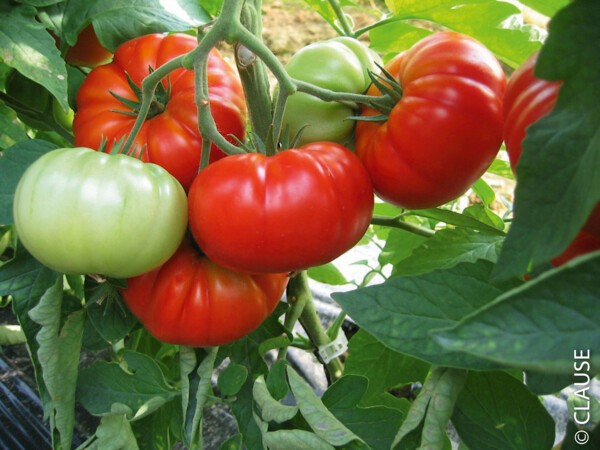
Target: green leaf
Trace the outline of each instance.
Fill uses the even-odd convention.
[[[2,182],[0,185],[0,223],[5,224],[13,223],[13,202],[14,196],[18,182],[25,171],[32,163],[44,154],[52,150],[57,148],[57,146],[47,141],[37,140],[28,140],[19,143],[5,150],[0,158],[0,171],[2,174]]]
[[[345,426],[329,411],[307,383],[292,369],[288,366],[287,373],[290,387],[302,415],[316,435],[331,445],[338,446],[349,444],[351,442],[356,441],[363,443],[352,431]]]
[[[41,23],[35,19],[36,11],[33,7],[21,5],[10,8],[8,12],[0,15],[0,47],[2,51],[0,58],[6,64],[14,68],[27,77],[48,89],[59,102],[65,110],[68,106],[67,97],[67,74],[65,62],[61,57],[54,40]]]
[[[279,319],[287,307],[281,302],[274,312],[263,322],[259,328],[245,337],[229,345],[220,348],[221,357],[229,356],[231,363],[240,364],[246,367],[249,375],[240,391],[236,395],[236,401],[231,404],[232,411],[236,419],[239,431],[243,438],[244,444],[247,448],[262,448],[263,442],[262,433],[254,418],[254,401],[252,391],[255,377],[268,374],[268,368],[259,350],[261,343],[270,339],[285,334],[285,330]]]
[[[180,347],[180,360],[182,391],[182,408],[184,417],[183,422],[183,439],[185,446],[191,450],[202,449],[202,426],[203,410],[212,388],[211,377],[215,367],[215,362],[218,351],[218,347],[211,347],[204,349],[200,348]]]
[[[0,347],[4,345],[13,345],[26,343],[26,337],[23,331],[19,325],[2,324],[0,327]]]
[[[384,266],[386,264],[396,264],[401,261],[410,256],[413,250],[426,242],[429,238],[404,230],[395,228],[390,231],[385,243],[384,247],[378,258],[380,266]]]
[[[554,422],[537,396],[529,392],[523,384],[513,377],[503,372],[469,372],[465,385],[456,403],[452,421],[461,439],[470,449],[485,450],[506,449],[520,450],[549,449],[553,447],[555,430]]]
[[[600,67],[597,44],[600,40],[600,3],[594,0],[582,0],[572,3],[558,13],[550,23],[548,39],[539,57],[535,75],[548,80],[563,80],[556,105],[550,113],[529,127],[517,169],[518,181],[515,192],[514,217],[498,266],[496,276],[500,279],[528,272],[531,263],[534,267],[550,260],[561,253],[575,237],[600,198],[600,179],[597,175],[597,169],[600,165]]]
[[[510,166],[509,162],[505,160],[497,158],[493,161],[491,165],[488,169],[487,172],[500,176],[509,180],[514,180],[514,175]]]
[[[109,414],[101,418],[100,424],[96,430],[95,435],[96,439],[91,446],[85,448],[92,450],[138,450],[139,448],[135,436],[132,431],[131,426],[125,414]]]
[[[573,374],[551,374],[543,372],[530,371],[526,371],[526,384],[529,390],[534,393],[540,395],[547,395],[559,392],[564,388],[574,383],[574,378]]]
[[[114,52],[119,45],[129,40],[145,34],[165,32],[187,31],[204,24],[210,20],[209,14],[195,0],[179,0],[172,2],[166,2],[158,0],[107,0],[100,2],[90,2],[86,0],[70,0],[67,4],[63,21],[63,31],[67,42],[71,45],[75,44],[78,34],[90,20],[102,46]]]
[[[42,377],[42,371],[38,355],[39,345],[36,336],[41,327],[29,317],[29,311],[39,303],[40,299],[48,289],[54,285],[59,277],[59,274],[45,267],[29,254],[21,245],[16,248],[16,256],[9,262],[0,267],[0,296],[12,295],[12,307],[26,336],[28,349],[35,371],[36,380],[46,415],[50,414],[48,407],[51,403],[51,399]]]
[[[370,45],[377,52],[384,55],[390,55],[390,58],[408,49],[417,42],[429,35],[432,31],[416,27],[408,23],[396,20],[387,22],[380,22],[373,28],[369,31]]]
[[[180,392],[168,385],[158,364],[149,356],[126,349],[123,354],[125,367],[115,362],[96,361],[88,368],[81,370],[77,384],[79,401],[91,414],[102,415],[110,413],[114,404],[122,404],[131,411],[130,418],[139,418],[154,411],[168,401],[178,396]]]
[[[348,284],[348,281],[337,267],[333,263],[329,263],[324,265],[312,267],[307,270],[308,276],[312,279],[319,282],[331,285],[339,285]]]
[[[414,249],[411,255],[394,266],[394,275],[415,275],[430,272],[436,269],[447,269],[464,262],[475,262],[481,259],[496,263],[504,238],[494,233],[479,232],[458,228],[453,229],[449,228],[438,231],[433,237],[424,241],[422,245]]]
[[[136,318],[125,305],[116,287],[108,282],[98,283],[86,276],[85,288],[86,290],[86,309],[87,315],[93,326],[104,341],[113,344],[124,338],[131,330],[137,322]]]
[[[416,382],[424,382],[429,370],[429,365],[421,361],[390,349],[361,328],[349,341],[349,354],[345,363],[344,375],[360,375],[366,377],[369,381],[368,387],[364,397],[369,398],[375,397],[392,388]]]
[[[446,428],[452,414],[457,399],[464,385],[468,371],[445,368],[436,368],[431,373],[424,385],[422,390],[410,409],[407,417],[398,431],[393,443],[393,449],[416,448],[418,443],[420,448],[442,449],[449,447],[449,441],[446,432]]]
[[[464,215],[472,217],[497,229],[503,232],[506,227],[506,225],[502,219],[492,211],[489,207],[482,205],[478,204],[474,204],[467,207],[462,211]]]
[[[498,363],[520,368],[559,374],[573,374],[573,351],[579,349],[600,348],[600,310],[597,305],[600,298],[600,251],[574,260],[559,268],[545,273],[520,287],[507,292],[485,308],[466,318],[451,329],[434,332],[436,340],[448,350],[459,351]],[[590,360],[596,371],[600,370],[600,354],[592,353]]]
[[[39,303],[29,312],[30,318],[41,326],[36,338],[39,345],[37,352],[45,385],[52,401],[52,412],[50,417],[51,427],[57,429],[60,435],[60,445],[64,448],[70,448],[72,439],[75,420],[75,398],[79,359],[83,331],[84,315],[82,310],[69,314],[65,323],[61,327],[61,308],[63,297],[63,283],[59,277],[53,285],[41,296]]]
[[[425,274],[411,277],[393,277],[383,284],[343,293],[334,293],[333,297],[359,326],[367,331],[388,347],[434,364],[452,367],[479,369],[490,369],[498,366],[490,361],[455,352],[450,352],[440,346],[430,335],[431,331],[454,325],[464,318],[492,301],[504,291],[488,283],[493,264],[482,260],[474,264],[461,264],[447,270],[440,270]]]
[[[256,403],[257,411],[264,421],[270,422],[273,421],[280,423],[290,420],[298,413],[298,406],[285,405],[280,403],[272,397],[268,389],[263,375],[261,375],[254,381],[253,392],[253,396]]]
[[[304,2],[321,16],[331,26],[336,30],[341,30],[337,17],[334,11],[329,2],[324,2],[320,0],[304,0]]]
[[[142,449],[157,449],[157,450],[174,448],[173,442],[183,442],[181,426],[183,422],[181,403],[172,401],[165,404],[153,413],[138,420],[132,423],[132,428],[136,437],[138,446]]]
[[[431,219],[451,225],[482,231],[492,232],[501,235],[505,234],[495,226],[492,226],[475,218],[468,215],[459,213],[441,208],[431,208],[433,209],[415,210],[411,212],[411,213],[417,216],[425,217]]]
[[[277,400],[282,400],[289,392],[289,386],[287,382],[286,371],[287,361],[283,360],[277,360],[271,367],[267,375],[266,382],[270,394]]]
[[[537,29],[527,26],[512,26],[506,25],[508,19],[520,12],[517,7],[507,2],[501,2],[494,0],[387,0],[386,3],[397,19],[407,20],[420,19],[430,21],[449,29],[469,35],[480,41],[506,63],[513,67],[517,67],[534,51],[540,47],[542,36]]]
[[[478,196],[482,201],[485,206],[489,207],[495,199],[495,192],[484,179],[480,178],[472,185],[472,189]]]
[[[224,396],[231,396],[237,394],[245,382],[248,376],[248,370],[245,366],[238,364],[229,364],[219,375],[217,382],[217,385],[219,389]]]
[[[521,3],[535,10],[540,13],[550,17],[554,16],[559,10],[568,5],[569,0],[520,0],[520,4]]]
[[[392,442],[406,412],[380,405],[367,407],[358,406],[361,400],[366,393],[369,381],[366,377],[355,375],[344,375],[327,389],[322,398],[323,403],[336,418],[354,433],[365,441],[373,449],[390,448]]]
[[[15,111],[5,105],[4,103],[0,103],[0,129],[4,130],[0,136],[0,149],[4,150],[12,146],[17,143],[28,139],[25,128],[21,122],[17,120],[17,116]]]
[[[305,450],[334,450],[334,447],[313,433],[304,430],[296,429],[291,430],[279,430],[265,433],[265,444],[268,449],[284,449]]]

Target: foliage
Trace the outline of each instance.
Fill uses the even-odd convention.
[[[160,342],[140,324],[119,295],[127,282],[89,274],[62,275],[37,261],[19,241],[13,218],[13,199],[19,178],[34,161],[58,147],[73,147],[73,132],[49,108],[76,110],[75,93],[91,69],[66,63],[66,54],[91,23],[100,43],[112,53],[125,42],[149,33],[184,32],[198,37],[198,45],[167,68],[193,70],[198,121],[206,163],[211,143],[230,155],[247,151],[271,155],[291,141],[282,124],[286,100],[298,91],[358,112],[360,105],[376,109],[382,102],[361,92],[339,92],[294,79],[261,39],[261,1],[178,0],[172,1],[0,0],[0,306],[11,308],[18,323],[0,325],[0,346],[26,343],[55,448],[71,448],[76,406],[100,418],[97,430],[80,448],[170,449],[178,442],[193,450],[203,447],[202,424],[206,408],[215,403],[225,404],[236,418],[239,434],[224,442],[221,448],[392,449],[450,449],[449,423],[457,433],[461,449],[551,449],[556,426],[540,400],[540,394],[555,394],[578,379],[600,374],[600,284],[600,252],[590,253],[553,268],[551,261],[567,248],[600,200],[599,81],[600,5],[594,0],[522,0],[519,5],[499,0],[389,0],[383,2],[305,1],[342,36],[365,38],[385,62],[437,30],[451,30],[471,36],[492,51],[508,75],[539,49],[536,76],[562,83],[555,109],[530,127],[515,177],[503,150],[468,194],[434,209],[404,209],[378,200],[367,231],[357,245],[374,257],[352,263],[365,269],[363,278],[352,280],[338,260],[291,275],[286,297],[253,332],[219,347],[189,347]],[[210,109],[207,68],[210,53],[216,45],[233,50],[248,109],[249,134],[239,142],[219,132]],[[570,401],[572,416],[562,448],[575,448],[582,435],[598,440],[597,400],[590,398],[585,384]],[[324,393],[315,390],[286,359],[291,346],[315,353],[330,382]],[[331,285],[341,314],[326,331],[316,312],[308,277]],[[153,70],[140,86],[140,111],[147,110],[165,74]],[[9,87],[16,74],[45,95],[40,105]],[[357,327],[341,357],[325,351],[350,324]],[[577,423],[576,401],[583,401],[593,413],[586,424]],[[372,23],[357,29],[351,19],[354,12],[372,12]],[[276,79],[278,95],[274,97],[266,79],[269,70]],[[140,114],[128,140],[133,141],[145,117]],[[515,187],[513,211],[512,193],[497,189],[495,182]],[[82,352],[93,358],[85,368],[79,363]],[[384,74],[371,77],[381,88],[386,84]],[[325,229],[315,242],[328,243]]]

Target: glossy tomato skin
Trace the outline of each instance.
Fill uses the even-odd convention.
[[[338,92],[345,92],[359,94],[365,92],[371,83],[368,71],[379,72],[377,65],[382,63],[379,56],[356,39],[348,37],[338,37],[329,40],[310,44],[296,52],[285,66],[289,75],[299,80],[311,83],[319,87]],[[298,92],[288,97],[283,123],[292,136],[303,129],[299,145],[317,141],[330,141],[348,145],[354,128],[354,121],[347,118],[355,114],[351,107],[335,102],[327,102],[303,92]]]
[[[89,24],[78,34],[77,41],[74,46],[69,48],[66,54],[65,59],[69,64],[87,67],[94,67],[109,62],[113,54],[104,48],[99,41],[92,24]]]
[[[195,179],[188,196],[190,229],[201,249],[214,261],[233,270],[251,273],[269,273],[294,271],[329,262],[357,244],[369,225],[373,209],[374,197],[369,177],[360,161],[349,149],[335,143],[320,142],[308,144],[297,149],[284,150],[271,157],[258,154],[234,155],[210,165]]]
[[[161,267],[140,276],[129,279],[127,288],[121,291],[123,298],[130,309],[153,336],[164,342],[175,344],[198,347],[222,345],[235,341],[254,330],[273,312],[285,289],[288,279],[287,274],[272,274],[250,275],[233,272],[218,265],[200,253],[185,239],[177,252]]]
[[[178,34],[168,35],[150,34],[126,42],[117,49],[111,63],[93,69],[83,83],[77,94],[77,110],[73,125],[76,145],[98,149],[103,138],[108,140],[108,150],[117,141],[130,133],[136,118],[118,111],[132,111],[111,93],[136,101],[136,97],[127,80],[127,74],[138,87],[149,72],[148,67],[156,69],[172,59],[196,48],[197,42],[191,35]],[[198,130],[198,113],[194,98],[194,74],[192,70],[178,69],[169,75],[171,93],[163,111],[145,121],[135,141],[139,148],[146,147],[142,159],[162,166],[177,179],[187,191],[198,170],[202,144],[202,138]],[[232,142],[236,142],[230,135],[243,139],[245,133],[246,107],[242,87],[235,71],[220,55],[216,50],[212,50],[208,62],[208,76],[210,108],[219,131]],[[214,145],[211,151],[211,162],[226,155]],[[167,80],[163,80],[164,88],[168,86]]]
[[[30,253],[45,265],[61,273],[73,274],[94,273],[117,278],[125,278],[146,272],[165,262],[178,248],[187,227],[187,200],[181,185],[162,168],[153,164],[147,164],[126,155],[111,155],[84,148],[66,148],[52,151],[39,158],[26,171],[19,182],[15,194],[13,212],[15,226],[20,240]]]
[[[527,128],[551,112],[556,102],[562,82],[553,82],[538,78],[533,74],[539,53],[535,52],[517,69],[512,74],[508,82],[504,100],[504,140],[512,170],[516,174],[516,167],[522,153],[522,141],[526,136]],[[587,233],[591,233],[600,239],[600,203],[592,211],[583,229]]]
[[[469,37],[453,32],[442,32],[431,35],[420,41],[410,49],[391,60],[385,67],[402,86],[402,98],[393,108],[386,123],[358,121],[356,133],[356,150],[371,176],[376,193],[383,199],[404,208],[419,209],[438,206],[461,196],[485,172],[495,157],[502,142],[502,99],[506,84],[506,78],[498,61],[483,45]],[[364,107],[362,116],[377,116],[380,112]],[[382,95],[373,85],[368,93],[372,95]]]

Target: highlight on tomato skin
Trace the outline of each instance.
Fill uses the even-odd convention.
[[[239,339],[255,330],[274,310],[283,295],[289,278],[287,273],[250,275],[237,273],[218,265],[205,256],[200,254],[188,239],[184,241],[173,257],[161,266],[147,273],[127,280],[127,288],[121,290],[122,297],[132,312],[152,335],[159,340],[166,343],[198,347],[225,345]]]

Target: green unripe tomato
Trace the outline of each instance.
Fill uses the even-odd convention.
[[[298,51],[290,60],[286,66],[287,73],[294,78],[332,91],[363,94],[371,83],[368,71],[377,72],[381,60],[379,56],[356,39],[348,37],[338,37],[325,41],[311,44]],[[354,121],[347,119],[355,113],[349,106],[335,102],[327,102],[303,92],[298,92],[288,97],[283,126],[287,127],[292,136],[303,129],[299,144],[320,141],[330,141],[348,145],[354,128]]]
[[[70,108],[66,112],[54,98],[52,104],[52,111],[54,119],[60,126],[67,130],[71,131],[74,118],[74,111]]]
[[[14,222],[19,238],[27,250],[43,264],[61,273],[72,274],[94,273],[116,278],[126,278],[139,275],[158,267],[172,256],[182,241],[187,225],[187,198],[182,186],[164,168],[124,155],[113,155],[84,148],[64,148],[49,152],[38,159],[25,171],[16,188],[13,208]]]

